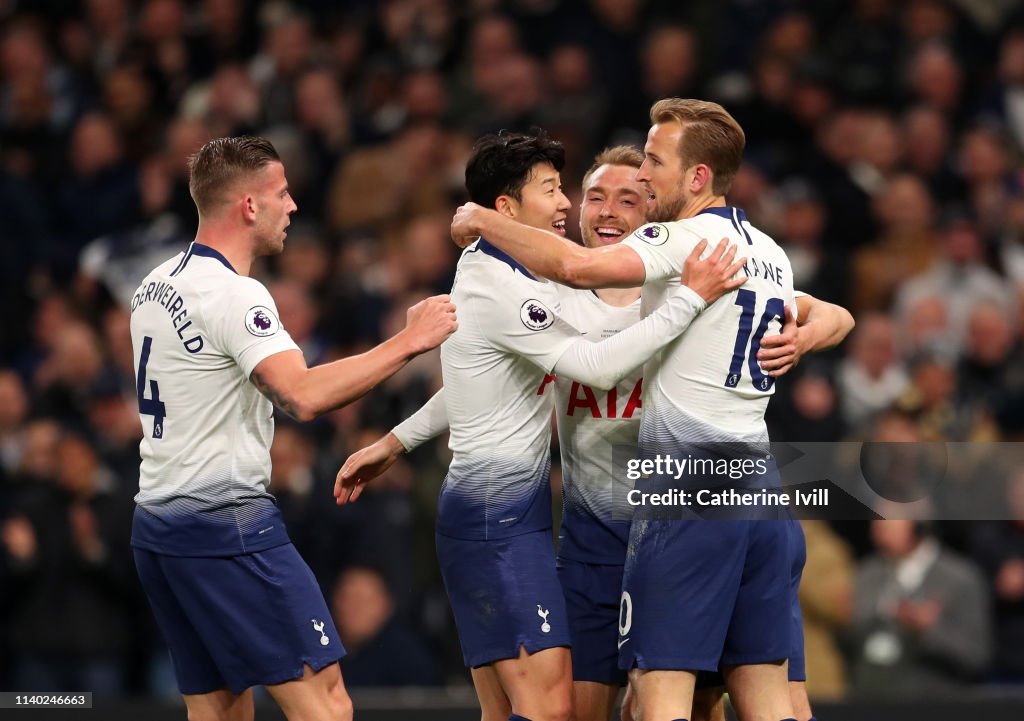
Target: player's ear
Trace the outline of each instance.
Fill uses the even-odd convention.
[[[699,163],[690,169],[692,176],[689,183],[691,192],[695,194],[699,194],[706,188],[710,188],[713,180],[713,175],[709,166],[703,163]]]
[[[518,203],[516,203],[515,199],[507,195],[500,195],[495,201],[495,209],[501,214],[511,218],[514,218],[518,209]]]
[[[248,194],[242,197],[241,206],[243,216],[247,221],[251,222],[255,221],[257,210],[257,203],[255,197]]]

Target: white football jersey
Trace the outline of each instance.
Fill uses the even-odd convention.
[[[563,518],[560,530],[559,556],[589,563],[608,564],[624,564],[629,522],[613,520],[613,449],[635,447],[638,441],[642,403],[642,366],[629,374],[611,391],[602,391],[566,378],[550,376],[545,377],[545,392],[550,393],[550,385],[555,389],[557,422],[563,481]],[[641,320],[641,299],[627,306],[617,307],[603,302],[593,291],[557,286],[561,304],[561,316],[591,341],[598,342],[614,335]]]
[[[139,449],[142,457],[133,544],[153,550],[190,555],[261,550],[288,540],[268,489],[270,478],[270,447],[273,437],[273,406],[250,381],[252,370],[266,357],[298,348],[278,320],[276,307],[267,289],[255,279],[238,275],[222,255],[210,247],[193,242],[187,251],[155,268],[141,283],[131,302],[131,332],[136,365],[139,411],[144,433]]]
[[[729,440],[759,441],[768,439],[763,417],[774,388],[774,379],[764,373],[756,359],[763,335],[780,333],[786,304],[796,317],[791,266],[786,254],[770,237],[753,227],[740,209],[729,207],[710,208],[692,218],[663,224],[646,224],[622,242],[638,252],[647,270],[642,293],[642,312],[645,317],[659,307],[680,283],[680,270],[695,245],[703,238],[713,247],[724,237],[738,245],[737,257],[748,258],[743,271],[749,280],[737,290],[725,295],[703,312],[686,331],[650,360],[645,370],[644,436],[653,440]]]
[[[577,330],[560,318],[560,302],[555,284],[531,276],[528,270],[483,239],[463,252],[451,295],[459,314],[459,329],[440,347],[452,460],[441,491],[436,529],[443,535],[470,540],[508,537],[551,527],[550,464],[551,419],[554,395],[542,392],[542,380],[568,348],[580,338]]]

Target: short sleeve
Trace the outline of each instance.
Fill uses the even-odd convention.
[[[239,278],[239,282],[227,286],[214,304],[207,306],[207,323],[211,327],[213,340],[218,348],[227,355],[233,358],[247,378],[261,361],[270,356],[280,352],[300,349],[281,324],[274,301],[268,290],[255,279]]]
[[[532,362],[546,372],[550,371],[567,348],[582,337],[577,329],[558,315],[560,305],[557,294],[552,286],[539,285],[516,276],[510,287],[490,289],[479,298],[481,334],[497,348],[520,356]]]
[[[700,242],[701,238],[677,222],[672,224],[650,223],[639,228],[622,242],[636,252],[643,261],[646,273],[645,283],[680,276],[684,263],[695,246]]]

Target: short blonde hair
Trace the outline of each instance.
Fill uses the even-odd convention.
[[[270,163],[281,161],[275,147],[265,138],[253,136],[215,138],[208,142],[196,153],[188,158],[189,180],[189,191],[201,215],[211,213],[223,199],[224,192],[240,179],[257,173]]]
[[[583,176],[582,187],[586,187],[590,178],[601,166],[606,165],[624,166],[639,169],[643,161],[643,154],[638,148],[628,145],[619,145],[606,148],[597,155],[592,165]]]
[[[718,103],[693,99],[667,98],[656,102],[651,108],[650,117],[652,124],[671,122],[679,123],[685,130],[681,138],[678,151],[684,167],[690,167],[697,164],[705,164],[712,170],[713,176],[712,192],[717,196],[724,196],[729,190],[741,163],[745,140],[745,133],[735,119]]]

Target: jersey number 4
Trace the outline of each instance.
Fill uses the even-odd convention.
[[[152,438],[157,439],[163,438],[163,427],[166,414],[166,406],[160,399],[158,382],[153,379],[149,379],[149,391],[152,397],[146,398],[147,369],[153,338],[145,335],[139,363],[137,382],[137,395],[139,414],[153,416],[153,427]]]
[[[785,305],[783,299],[771,298],[767,301],[765,311],[760,317],[756,331],[752,331],[756,304],[756,295],[754,291],[740,288],[735,303],[742,308],[732,359],[724,386],[731,388],[737,387],[742,377],[744,360],[748,364],[754,388],[763,392],[769,391],[774,383],[774,379],[763,372],[758,364],[757,357],[761,342],[772,320],[784,318]]]

